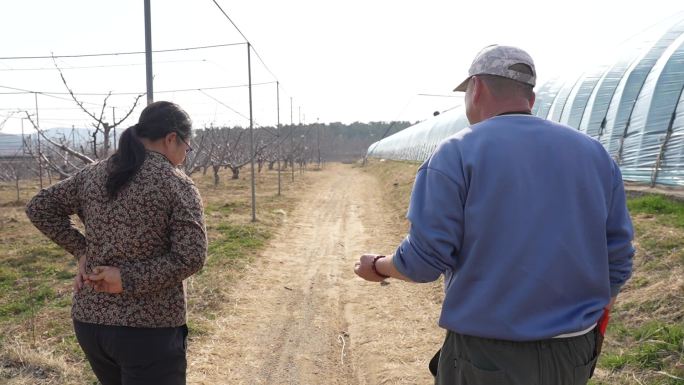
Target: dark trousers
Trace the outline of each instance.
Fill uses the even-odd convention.
[[[186,349],[187,327],[143,328],[91,324],[74,321],[74,326],[76,337],[88,360],[95,374],[102,385],[186,385]]]
[[[596,337],[596,329],[577,337],[553,339],[529,342],[518,342],[489,339],[462,335],[449,331],[442,348],[437,369],[435,385],[583,385],[587,384],[593,366],[597,358],[595,353]]]

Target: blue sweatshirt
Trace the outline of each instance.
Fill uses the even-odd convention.
[[[538,340],[587,329],[597,322],[604,308],[630,276],[634,251],[632,244],[633,230],[626,204],[623,182],[619,168],[599,142],[569,127],[536,117],[524,115],[504,115],[491,118],[465,129],[443,141],[431,156],[418,170],[407,216],[411,224],[410,231],[394,255],[394,264],[401,273],[417,282],[431,282],[445,274],[446,291],[440,319],[440,327],[466,335],[514,341]]]

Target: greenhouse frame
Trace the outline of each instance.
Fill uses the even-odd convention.
[[[598,140],[620,165],[624,180],[654,185],[684,186],[684,18],[680,14],[678,18],[653,27],[626,43],[615,60],[608,64],[597,65],[578,77],[566,78],[560,77],[546,82],[535,89],[537,98],[532,113],[537,116],[559,122],[577,129]],[[465,110],[462,106],[419,123],[372,144],[366,153],[370,157],[397,160],[425,161],[441,141],[468,126]]]

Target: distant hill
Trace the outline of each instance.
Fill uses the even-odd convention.
[[[21,139],[21,135],[6,134],[0,133],[0,156],[11,156],[17,154],[17,152],[21,153],[22,143]]]

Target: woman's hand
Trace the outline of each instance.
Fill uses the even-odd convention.
[[[123,292],[120,270],[119,268],[110,266],[98,266],[93,269],[91,274],[87,275],[88,284],[92,286],[95,291],[113,294],[118,294]]]
[[[91,283],[89,283],[85,269],[86,265],[86,256],[84,255],[80,257],[78,264],[78,270],[74,280],[73,286],[74,292],[78,292],[82,289],[84,285]]]

